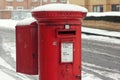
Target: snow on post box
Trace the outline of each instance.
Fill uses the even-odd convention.
[[[16,65],[17,63],[16,67],[16,71],[22,73],[33,75],[39,74],[38,73],[38,53],[37,49],[38,51],[37,44],[37,40],[38,42],[37,37],[37,24],[34,18],[30,18],[23,20],[19,22],[18,23],[16,27]]]
[[[38,64],[40,67],[39,71],[40,75],[40,76],[39,80],[80,80],[81,78],[81,19],[85,17],[87,12],[87,9],[84,8],[76,5],[66,4],[49,4],[47,5],[41,6],[36,8],[32,10],[32,16],[37,20],[38,24],[38,50],[39,48],[38,55],[40,56],[39,59]]]

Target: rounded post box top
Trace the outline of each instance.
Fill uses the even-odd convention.
[[[72,18],[70,19],[77,18],[84,18],[85,17],[87,12],[88,12],[86,8],[76,5],[70,4],[62,4],[58,3],[56,4],[49,4],[41,6],[35,8],[30,12],[32,12],[32,16],[36,18],[37,20],[42,19],[58,19],[56,18],[61,19],[67,18],[66,19]]]
[[[31,18],[27,18],[18,22],[16,26],[21,26],[26,25],[30,25],[35,22],[37,21],[32,17]]]
[[[55,4],[49,4],[37,7],[32,10],[32,12],[41,11],[75,11],[84,12],[88,12],[86,8],[76,5],[70,4],[63,4],[57,3]]]

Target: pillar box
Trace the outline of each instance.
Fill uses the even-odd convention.
[[[38,45],[37,40],[38,40],[37,35],[37,26],[38,26],[35,20],[36,19],[31,18],[27,18],[29,19],[26,19],[22,21],[19,22],[16,27],[16,65],[17,63],[16,67],[16,71],[22,73],[33,75],[38,74],[38,50],[37,45],[38,47],[37,43]]]
[[[39,67],[40,79],[38,80],[80,80],[81,78],[81,19],[85,17],[87,12],[88,11],[84,8],[76,5],[66,4],[50,4],[42,6],[36,8],[32,10],[32,16],[37,20],[38,24],[38,54],[39,59],[38,63]]]

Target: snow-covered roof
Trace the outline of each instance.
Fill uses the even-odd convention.
[[[57,3],[53,4],[49,4],[37,7],[32,10],[32,12],[41,11],[78,11],[83,12],[87,12],[89,11],[85,8],[77,5],[70,4],[66,4]]]
[[[17,25],[18,26],[26,25],[30,25],[32,23],[36,21],[32,16],[31,18],[27,18],[18,22]]]

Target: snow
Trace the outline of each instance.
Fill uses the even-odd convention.
[[[108,36],[120,37],[120,32],[110,31],[97,29],[92,28],[82,27],[82,32],[87,32],[91,33],[100,34]]]
[[[95,75],[87,73],[82,71],[82,80],[103,80],[101,79],[96,77]]]
[[[3,41],[3,42],[2,46],[5,51],[9,53],[6,53],[11,56],[14,60],[15,62],[16,60],[16,55],[15,51],[16,53],[15,44],[14,42],[9,42]]]
[[[9,19],[0,19],[0,28],[5,29],[15,29],[15,25],[16,25],[18,21],[13,20]]]
[[[87,15],[87,17],[93,16],[96,17],[109,16],[120,16],[120,12],[88,12]]]
[[[41,11],[77,11],[84,12],[88,12],[86,8],[76,5],[70,4],[63,4],[58,3],[54,4],[49,4],[42,6],[37,7],[32,10],[32,12]]]
[[[1,70],[0,71],[0,80],[17,80],[12,77],[8,75]]]
[[[1,65],[9,69],[14,70],[8,63],[5,62],[7,61],[3,61],[5,60],[0,57],[0,64],[3,64]]]
[[[28,18],[27,18],[18,22],[17,25],[20,26],[25,25],[29,25],[34,22],[37,21],[32,17]]]
[[[113,38],[101,36],[90,35],[82,34],[82,38],[85,39],[94,40],[106,42],[113,43],[120,44],[120,39]],[[105,35],[111,36],[120,37],[120,32],[110,31],[102,30],[89,28],[82,27],[82,31],[85,32],[93,33]]]
[[[112,80],[119,80],[120,79],[120,76],[119,76],[120,74],[119,73],[117,73],[118,71],[117,70],[107,69],[109,71],[109,70],[114,72],[106,72],[107,71],[101,70],[101,69],[105,69],[106,70],[104,67],[97,66],[98,65],[90,64],[90,63],[85,63],[83,65],[84,68],[88,70],[92,71],[102,76],[105,76],[113,79]],[[94,79],[94,80],[103,80],[96,77],[94,75],[91,74],[88,75],[91,76],[91,77],[89,77],[89,79],[85,79],[85,80],[93,80]],[[99,69],[93,69],[93,68],[87,67],[87,66],[91,66],[91,67],[99,68]],[[87,65],[86,67],[85,65]],[[85,73],[88,74],[88,73]],[[86,77],[87,78],[88,76]],[[91,77],[93,77],[91,78]],[[84,79],[83,79],[84,80]]]

